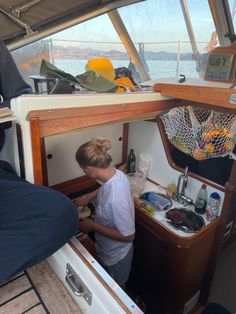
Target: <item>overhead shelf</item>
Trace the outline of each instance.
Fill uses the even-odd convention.
[[[159,92],[164,96],[171,97],[175,99],[185,100],[220,108],[225,109],[236,110],[236,83],[229,83],[217,82],[205,81],[202,79],[188,79],[183,83],[179,83],[176,78],[163,79],[158,82],[154,84],[154,91]]]

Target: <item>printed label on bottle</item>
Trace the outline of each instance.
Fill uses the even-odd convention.
[[[196,202],[195,207],[196,212],[201,213],[199,214],[203,214],[205,212],[207,203],[206,201],[202,199],[198,199]]]
[[[211,221],[217,218],[220,202],[220,200],[219,199],[215,199],[212,197],[210,197],[209,200],[206,212],[206,219],[210,221]]]
[[[134,173],[135,171],[135,161],[131,161],[129,165],[129,171],[130,173]]]

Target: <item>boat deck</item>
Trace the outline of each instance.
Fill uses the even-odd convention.
[[[78,306],[71,297],[54,272],[51,268],[47,261],[43,261],[35,266],[19,274],[7,282],[0,286],[0,314],[21,314],[25,313],[30,314],[69,314],[73,313],[78,314],[82,313]]]

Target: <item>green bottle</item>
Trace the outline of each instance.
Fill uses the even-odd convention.
[[[134,149],[130,149],[129,156],[128,154],[127,167],[127,173],[135,173],[136,167],[136,158],[134,153]]]
[[[202,184],[202,185],[197,195],[196,201],[195,204],[195,211],[200,214],[204,214],[206,210],[207,203],[208,197],[206,188],[206,184]]]

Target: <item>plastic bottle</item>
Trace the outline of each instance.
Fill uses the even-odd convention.
[[[209,221],[211,221],[217,218],[218,213],[220,204],[220,196],[217,192],[213,192],[212,194],[211,192],[209,199],[206,211],[206,219]]]
[[[146,177],[148,176],[149,168],[150,168],[151,158],[148,154],[145,153],[141,153],[140,155],[139,162],[137,170],[137,172],[142,174]]]
[[[127,173],[135,173],[136,167],[136,158],[134,153],[134,149],[130,149],[130,151],[128,157],[127,169]]]
[[[196,201],[195,204],[195,211],[200,214],[204,214],[206,210],[208,195],[207,196],[206,184],[202,184],[202,185],[197,195]]]

